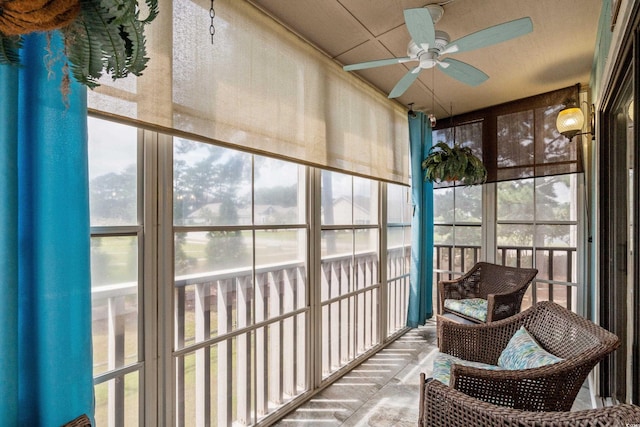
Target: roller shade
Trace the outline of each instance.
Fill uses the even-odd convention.
[[[211,1],[160,0],[160,16],[147,29],[149,65],[140,78],[132,76],[122,81],[101,80],[101,85],[89,94],[89,106],[92,111],[163,131],[260,153],[266,153],[308,164],[403,184],[409,184],[408,129],[405,108],[342,69],[339,65],[248,3],[236,0],[215,0],[215,35],[211,43],[209,10]]]
[[[482,159],[488,171],[487,182],[491,182],[583,172],[583,163],[581,159],[581,137],[575,137],[571,140],[560,134],[556,128],[556,117],[563,108],[567,99],[579,100],[579,86],[573,86],[551,92],[507,103],[447,119],[440,120],[433,136],[434,144],[441,141],[451,144],[455,143],[471,147],[474,153]],[[440,187],[453,185],[448,183],[435,184]]]

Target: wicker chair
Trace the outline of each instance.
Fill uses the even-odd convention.
[[[62,426],[63,427],[91,427],[91,422],[89,418],[86,414],[84,414],[67,423]]]
[[[538,272],[536,268],[520,268],[505,266],[483,262],[474,265],[472,269],[462,276],[453,280],[443,280],[438,283],[438,307],[441,314],[449,313],[475,323],[483,323],[479,320],[449,309],[445,307],[445,299],[460,300],[472,298],[480,298],[487,301],[487,310],[486,323],[506,318],[519,312],[524,294]]]
[[[628,404],[570,412],[532,412],[498,406],[478,400],[463,393],[434,380],[425,380],[425,375],[421,374],[420,382],[421,388],[419,426],[424,427],[454,427],[485,426],[516,427],[531,426],[596,427],[617,426],[622,427],[640,424],[640,407]]]
[[[466,325],[457,323],[438,316],[437,329],[440,351],[465,360],[495,365],[501,353],[517,330],[523,325],[531,336],[547,351],[565,360],[549,365],[525,370],[489,370],[455,364],[451,366],[450,386],[468,395],[496,405],[532,411],[568,411],[589,373],[596,364],[620,345],[619,337],[553,302],[545,301],[507,319],[488,324]]]

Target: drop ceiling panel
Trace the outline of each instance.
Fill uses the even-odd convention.
[[[447,32],[453,40],[488,27],[527,16],[531,17],[534,29],[532,33],[504,42],[472,51],[448,55],[483,70],[490,78],[479,86],[471,87],[449,77],[437,69],[423,69],[418,79],[397,101],[405,105],[412,102],[422,110],[431,112],[433,104],[438,118],[462,113],[580,83],[589,84],[602,0],[449,0],[441,2],[445,12],[435,28]],[[433,1],[397,0],[250,0],[272,15],[343,65],[392,57],[406,56],[406,46],[410,39],[403,21],[403,9],[423,6]],[[408,63],[357,71],[358,75],[383,92],[387,94],[414,63]]]
[[[350,14],[338,1],[277,0],[260,0],[252,2],[259,7],[332,57],[339,55],[350,48],[366,42],[371,38],[371,34],[358,22],[357,18]]]

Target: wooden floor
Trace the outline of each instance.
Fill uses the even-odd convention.
[[[424,372],[430,377],[433,358],[437,352],[435,322],[431,319],[425,326],[412,329],[387,347],[371,357],[352,371],[275,424],[279,426],[364,426],[395,427],[410,426],[415,427],[418,419],[419,381],[420,372]],[[574,405],[574,410],[591,408],[590,394],[587,387],[583,387]]]

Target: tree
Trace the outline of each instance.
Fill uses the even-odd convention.
[[[255,195],[255,203],[258,205],[265,204],[284,207],[292,207],[297,206],[298,198],[298,192],[297,183],[289,186],[277,186],[265,188],[261,188]]]
[[[245,258],[246,254],[245,247],[242,241],[242,233],[238,230],[231,230],[227,231],[212,231],[207,233],[208,240],[205,251],[208,259],[208,263],[214,270],[232,268],[241,266]],[[237,223],[237,209],[231,198],[225,198],[220,207],[220,216],[231,223]]]
[[[195,143],[191,141],[176,140],[174,152],[174,223],[180,225],[188,225],[196,223],[208,226],[238,225],[239,221],[238,210],[250,203],[250,195],[243,191],[251,179],[251,164],[249,155],[207,144]],[[207,232],[207,242],[204,250],[207,258],[207,268],[217,268],[234,266],[246,255],[240,231],[215,231]],[[188,268],[193,265],[180,245],[185,245],[185,240],[176,240],[176,263]],[[200,160],[192,160],[200,155]]]
[[[102,224],[104,220],[108,225],[135,224],[137,220],[137,171],[134,163],[125,168],[122,172],[116,173],[110,173],[93,178],[90,184],[90,204],[92,223],[97,224]]]

